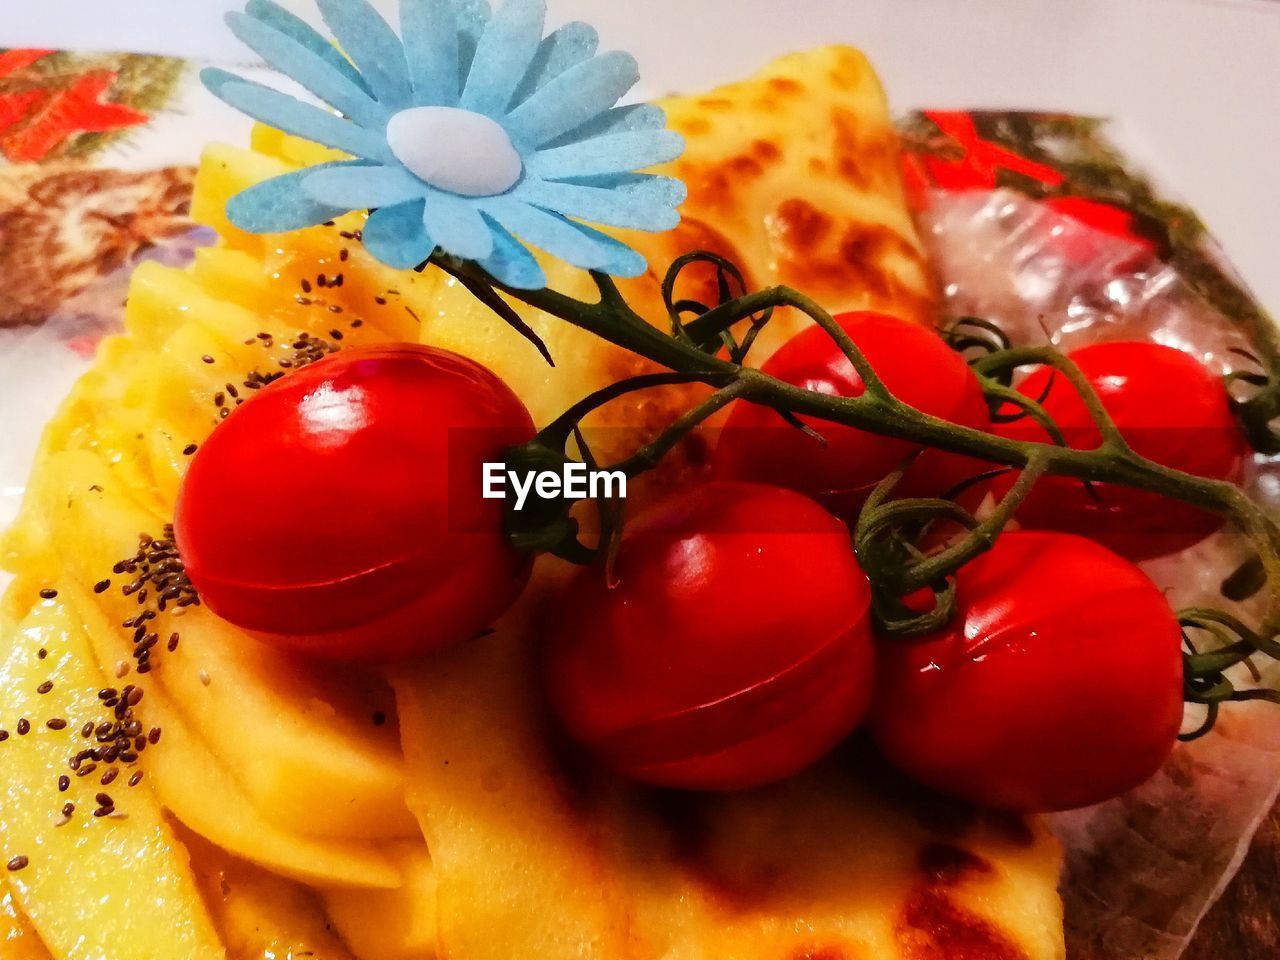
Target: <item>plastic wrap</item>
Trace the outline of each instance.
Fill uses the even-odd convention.
[[[1069,955],[1072,960],[1174,960],[1185,948],[1199,920],[1239,866],[1252,836],[1280,791],[1280,710],[1268,704],[1230,704],[1209,736],[1179,747],[1158,776],[1130,794],[1100,806],[1056,816],[1053,823],[1066,848],[1067,868],[1063,882]],[[929,192],[918,219],[938,268],[947,316],[975,315],[997,322],[1016,344],[1053,343],[1066,350],[1103,340],[1150,339],[1188,351],[1225,372],[1244,361],[1234,350],[1250,348],[1249,331],[1189,288],[1179,271],[1142,244],[1092,228],[1012,189]],[[1258,613],[1255,603],[1233,604],[1223,598],[1220,584],[1246,557],[1239,535],[1227,530],[1180,554],[1146,563],[1146,571],[1167,591],[1174,608],[1199,605],[1226,607],[1248,618]],[[1249,481],[1250,492],[1280,512],[1280,462],[1256,457]],[[1265,679],[1274,684],[1280,675],[1274,668]]]

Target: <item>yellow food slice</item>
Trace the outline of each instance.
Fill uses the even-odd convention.
[[[18,909],[7,883],[0,883],[0,955],[7,960],[50,960],[49,954],[28,920]]]
[[[549,750],[549,730],[531,677],[536,676],[531,635],[524,629],[529,608],[527,599],[495,634],[436,657],[414,669],[393,672],[411,784],[408,803],[420,819],[436,873],[439,937],[446,956],[471,960],[506,960],[518,956],[549,958],[610,958],[627,956],[627,898],[602,858],[598,827],[575,815],[566,785]]]
[[[221,849],[188,830],[178,828],[179,837],[190,849],[196,878],[232,960],[354,960],[353,956],[326,920],[322,904],[314,892],[269,873],[254,865],[229,856]]]
[[[361,960],[428,960],[435,955],[438,931],[437,912],[437,887],[434,869],[426,847],[420,840],[386,844],[385,851],[396,863],[404,879],[400,887],[393,890],[325,890],[323,895],[329,918],[337,931]]]
[[[0,675],[9,716],[29,718],[31,733],[6,744],[0,824],[6,859],[23,854],[31,862],[8,877],[21,909],[59,960],[149,960],[170,956],[193,960],[216,960],[225,956],[195,885],[183,849],[164,820],[159,806],[147,790],[133,789],[125,802],[123,782],[111,788],[128,816],[95,818],[97,779],[72,777],[69,790],[61,794],[55,785],[78,741],[78,727],[87,719],[100,719],[103,678],[83,633],[67,616],[64,604],[42,600],[6,639],[10,645]],[[59,827],[61,806],[68,801],[77,805],[71,820]],[[46,728],[45,721],[57,717],[69,723],[62,731]],[[54,688],[42,697],[36,687],[51,680]]]
[[[263,816],[223,759],[188,721],[162,685],[146,682],[145,713],[149,724],[162,728],[164,748],[144,752],[139,762],[162,805],[187,827],[237,855],[301,882],[345,885],[355,887],[394,888],[402,882],[398,867],[374,843],[319,837],[291,830]],[[93,645],[100,662],[111,663],[128,656],[127,642],[80,587],[62,588]]]
[[[175,631],[182,639],[175,651],[163,650],[163,665],[151,675],[150,682],[163,688],[192,726],[206,738],[264,817],[294,833],[355,839],[413,835],[413,824],[404,805],[403,766],[393,728],[375,724],[372,717],[383,703],[378,689],[365,690],[344,670],[304,664],[253,640],[201,608],[188,608],[185,614],[163,613],[149,625],[166,640]],[[55,547],[79,584],[92,584],[110,575],[114,563],[136,551],[138,531],[159,530],[164,522],[124,497],[110,470],[90,453],[72,452],[51,456],[42,470],[40,493]],[[118,589],[109,589],[94,597],[110,623],[121,623],[141,608]],[[111,630],[113,647],[127,655],[129,636],[121,629]]]

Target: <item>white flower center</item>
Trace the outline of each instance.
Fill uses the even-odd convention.
[[[421,106],[403,110],[391,116],[386,129],[386,139],[393,154],[412,173],[430,185],[460,195],[478,197],[502,193],[514,186],[522,173],[522,161],[506,131],[499,123],[484,115],[463,109],[439,106]]]

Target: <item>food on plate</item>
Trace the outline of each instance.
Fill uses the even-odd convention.
[[[1244,624],[1207,611],[1179,615],[1133,563],[1080,536],[1005,529],[1050,480],[1164,495],[1233,517],[1269,561],[1267,527],[1234,486],[1178,473],[1111,440],[1104,454],[1024,437],[988,413],[1014,393],[1012,371],[1037,364],[1072,369],[1058,353],[994,349],[971,363],[935,330],[935,287],[903,196],[896,139],[876,76],[859,52],[835,46],[780,59],[751,80],[664,103],[675,135],[652,105],[614,106],[636,77],[630,57],[598,53],[592,28],[570,23],[544,38],[541,2],[512,0],[499,9],[405,0],[401,38],[362,0],[322,0],[337,45],[270,0],[254,0],[229,22],[240,37],[337,113],[213,68],[203,78],[212,93],[259,120],[250,149],[208,148],[192,209],[220,238],[184,269],[145,263],[132,277],[124,333],[107,340],[46,431],[19,519],[0,545],[17,578],[3,600],[4,679],[21,718],[0,740],[9,767],[0,825],[9,860],[0,929],[60,960],[316,956],[337,960],[568,958],[1064,958],[1060,847],[1041,813],[1104,800],[1150,776],[1170,754],[1186,697],[1211,706],[1248,696],[1226,673],[1265,647]],[[610,470],[631,485],[582,499],[531,482],[564,466]],[[987,466],[1000,497],[978,509],[949,498],[958,464]],[[492,465],[531,468],[529,504],[481,493]],[[1199,655],[1181,630],[1205,625],[1240,642]],[[1021,406],[1037,426],[1059,402],[1053,380]]]
[[[533,425],[521,401],[487,369],[459,354],[415,344],[356,347],[320,360],[282,381],[253,392],[193,454],[175,507],[175,541],[188,577],[210,611],[227,621],[308,654],[375,660],[424,652],[474,636],[509,607],[528,579],[530,560],[505,540],[501,501],[485,498],[474,480],[486,463],[499,461],[507,447],[533,438]],[[297,524],[297,517],[317,517],[317,523]]]
[[[1201,362],[1182,350],[1158,343],[1121,341],[1084,346],[1068,355],[1084,375],[1122,435],[1136,451],[1162,465],[1212,479],[1239,483],[1249,447],[1233,416],[1226,386]],[[1089,537],[1136,561],[1184,550],[1221,528],[1225,518],[1153,492],[1056,476],[1042,479],[1019,507],[1018,519],[1025,526],[1068,531]],[[1028,375],[1017,387],[1022,394],[1035,400],[1057,425],[1066,443],[1085,450],[1098,446],[1103,438],[1083,400],[1062,374],[1042,367]],[[998,428],[1003,435],[1023,439],[1048,439],[1046,431],[1033,417],[1019,416]],[[1009,488],[1011,475],[996,480],[996,490]]]
[[[880,670],[871,725],[876,741],[890,762],[919,781],[984,806],[1023,811],[1051,811],[1087,806],[1117,795],[1148,779],[1171,753],[1183,718],[1181,628],[1162,593],[1137,567],[1099,545],[1071,534],[1029,531],[1004,533],[990,550],[963,567],[956,579],[958,615],[944,630],[917,638],[884,640],[878,647]]]
[[[874,486],[923,448],[918,444],[808,417],[800,419],[822,438],[821,442],[785,423],[771,407],[739,401],[726,423],[714,453],[718,475],[779,484],[807,493],[841,516],[854,517]],[[988,423],[987,406],[979,381],[963,359],[934,330],[885,314],[855,311],[834,318],[892,393],[923,412],[967,426],[982,427]],[[791,384],[837,396],[858,396],[866,391],[862,380],[839,346],[825,330],[815,326],[790,339],[761,366],[762,371]]]
[[[722,481],[698,486],[663,499],[629,523],[608,581],[596,569],[584,568],[556,600],[563,614],[550,630],[543,661],[551,703],[570,734],[609,767],[639,781],[670,787],[721,790],[743,789],[777,781],[805,769],[845,739],[861,721],[870,702],[874,671],[868,589],[850,544],[848,529],[810,500],[782,488]]]

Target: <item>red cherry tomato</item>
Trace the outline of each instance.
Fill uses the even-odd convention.
[[[500,460],[505,447],[531,439],[534,427],[521,401],[486,368],[448,351],[417,345],[399,344],[346,350],[277,381],[234,410],[194,455],[180,492],[175,521],[176,540],[190,578],[213,613],[279,644],[324,657],[377,659],[420,653],[471,637],[502,613],[520,592],[528,576],[529,560],[509,546],[502,534],[502,501],[481,499],[482,462]]]
[[[1171,347],[1145,342],[1113,342],[1088,346],[1069,354],[1098,393],[1105,407],[1135,451],[1161,464],[1201,476],[1238,482],[1248,447],[1234,420],[1223,381],[1190,355]],[[1151,492],[1101,483],[1088,486],[1072,478],[1056,476],[1042,478],[1018,511],[1022,526],[1069,531],[1093,538],[1126,557],[1138,561],[1186,549],[1218,529],[1224,521],[1219,516]],[[1049,390],[1043,404],[1072,448],[1095,448],[1102,440],[1078,395],[1064,376],[1040,367],[1018,386],[1021,393],[1036,399]],[[1029,417],[998,427],[1002,435],[1025,440],[1049,441],[1049,435]],[[1008,473],[993,484],[1001,495],[1014,480]]]
[[[713,482],[669,497],[629,524],[615,567],[616,586],[608,587],[599,569],[580,570],[556,605],[556,627],[544,651],[544,672],[550,701],[569,734],[608,766],[633,779],[661,786],[708,790],[739,789],[769,783],[800,771],[829,751],[858,725],[868,707],[874,670],[869,621],[869,587],[851,548],[847,528],[814,502],[791,491],[756,484]]]
[[[794,489],[814,497],[840,516],[855,514],[876,484],[901,464],[920,445],[817,419],[801,417],[827,441],[825,445],[784,423],[773,409],[739,401],[729,416],[714,453],[718,476],[770,483]],[[861,350],[891,392],[901,400],[931,415],[969,426],[986,425],[988,413],[980,385],[965,361],[931,329],[881,313],[855,312],[836,316],[837,322]],[[829,395],[859,396],[865,385],[834,341],[816,325],[789,340],[762,366],[763,371],[781,380]],[[936,492],[943,492],[951,472],[938,467]]]
[[[1011,532],[1002,535],[992,550],[969,563],[957,576],[958,617],[945,630],[919,639],[887,639],[879,647],[879,681],[871,722],[872,733],[889,761],[921,783],[981,805],[1021,811],[1062,810],[1098,803],[1135,787],[1157,771],[1174,746],[1182,715],[1181,630],[1162,593],[1137,567],[1092,541],[1059,533]]]

